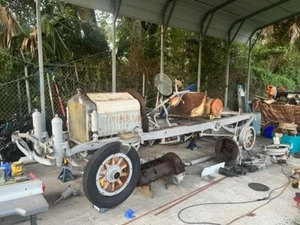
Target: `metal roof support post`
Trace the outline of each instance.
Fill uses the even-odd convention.
[[[231,26],[228,32],[228,43],[227,56],[226,71],[225,88],[224,106],[226,109],[228,105],[228,89],[229,81],[230,63],[230,48],[232,43],[240,30],[243,25],[244,21],[242,21],[237,29],[234,34],[232,38],[231,37],[231,32],[233,28],[233,26]]]
[[[206,12],[202,19],[200,23],[199,42],[199,50],[198,63],[197,90],[199,93],[201,86],[202,66],[202,50],[203,40],[206,34],[212,20],[215,12],[219,10],[236,1],[237,0],[228,0],[222,4]],[[209,21],[206,26],[204,31],[204,24],[209,15],[210,15],[210,17]]]
[[[250,101],[249,100],[250,88],[250,84],[251,68],[251,58],[252,48],[253,50],[252,45],[252,37],[250,37],[248,43],[248,73],[247,77],[246,92],[246,102]]]
[[[36,14],[37,32],[38,52],[39,75],[40,85],[39,83],[40,89],[40,101],[41,109],[42,131],[45,131],[46,127],[46,121],[45,102],[45,92],[44,77],[43,58],[42,40],[41,25],[41,14],[40,10],[41,4],[41,0],[35,0],[36,4]]]
[[[202,48],[203,40],[205,36],[211,22],[213,18],[214,14],[213,12],[210,17],[209,21],[204,30],[204,23],[207,17],[204,17],[204,18],[201,22],[199,36],[199,49],[198,64],[198,68],[197,85],[197,92],[200,92],[201,84],[202,66]]]
[[[250,91],[250,87],[251,71],[251,60],[252,52],[253,48],[257,42],[258,38],[260,35],[262,31],[261,29],[260,32],[258,32],[254,41],[253,43],[252,40],[252,39],[255,33],[254,33],[249,37],[248,46],[248,74],[247,78],[246,95],[246,99],[247,103],[249,101]]]
[[[202,66],[202,46],[203,36],[200,32],[199,37],[199,49],[198,64],[198,69],[197,84],[197,92],[200,92],[201,82],[201,74],[202,70],[201,72]]]
[[[160,74],[163,74],[164,72],[164,25],[161,25],[161,42],[160,57]]]
[[[112,28],[112,92],[116,92],[116,22],[119,11],[121,6],[122,0],[115,0],[113,3],[114,10]]]
[[[116,25],[115,21],[113,21],[112,28],[112,92],[116,92],[116,33],[115,28],[116,30]]]
[[[224,103],[224,107],[227,108],[228,104],[228,90],[229,80],[230,64],[230,48],[232,43],[229,37],[228,42],[227,55],[226,70],[225,87],[225,92]]]

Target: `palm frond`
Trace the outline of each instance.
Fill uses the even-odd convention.
[[[1,26],[0,35],[0,48],[10,48],[11,44],[11,41],[13,37],[19,35],[20,33],[24,33],[24,32],[18,21],[16,19],[9,11],[6,7],[0,7],[0,22]]]

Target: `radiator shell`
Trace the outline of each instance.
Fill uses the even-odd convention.
[[[121,92],[117,93],[90,93],[84,94],[80,93],[71,98],[68,102],[69,138],[74,141],[81,143],[86,142],[91,140],[92,133],[91,128],[91,114],[94,110],[97,114],[97,133],[99,137],[104,137],[127,133],[132,133],[136,127],[141,127],[141,123],[140,106],[139,102],[128,93],[126,92]]]

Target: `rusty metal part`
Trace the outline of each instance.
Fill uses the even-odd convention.
[[[159,158],[152,160],[141,165],[141,173],[137,186],[141,186],[147,184],[149,184],[154,181],[164,176],[174,174],[176,175],[184,172],[185,171],[185,167],[182,161],[179,156],[174,153],[171,152],[166,154]]]
[[[124,92],[128,92],[131,95],[137,100],[139,101],[140,105],[140,110],[142,122],[142,126],[143,132],[149,132],[149,120],[146,111],[146,107],[145,102],[141,94],[136,91],[137,90],[131,89],[125,89]]]
[[[171,106],[170,109],[170,114],[178,115],[185,114],[189,115],[193,109],[198,107],[203,101],[206,97],[206,93],[205,92],[202,92],[198,93],[187,93],[182,96],[182,100],[179,104],[174,107]]]
[[[239,148],[236,142],[232,139],[227,137],[223,137],[216,142],[215,146],[215,150],[216,156],[219,162],[228,162],[237,159],[239,154]]]

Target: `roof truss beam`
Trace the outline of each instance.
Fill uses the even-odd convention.
[[[289,19],[297,15],[299,15],[299,12],[292,14],[288,16],[272,22],[263,26],[260,27],[253,31],[250,37],[250,38],[258,31],[273,24],[275,24],[279,22],[283,21],[287,19]]]
[[[177,3],[177,0],[168,0],[164,6],[163,9],[162,23],[164,28],[164,32],[163,30],[164,33],[169,25],[170,20],[173,14],[175,7]],[[169,8],[171,4],[171,8],[167,16],[166,15],[168,8],[169,10]]]
[[[114,0],[113,3],[113,22],[115,23],[119,14],[120,8],[122,4],[122,0]]]
[[[236,1],[237,0],[229,0],[227,1],[222,4],[217,6],[206,12],[201,20],[200,25],[200,34],[202,35],[206,35],[206,33],[209,27],[210,23],[212,20],[215,13],[216,12],[221,9],[232,3]],[[209,15],[210,17],[210,19],[208,23],[205,28],[205,31],[204,28],[204,24],[208,17]],[[204,32],[202,31],[204,30]]]
[[[241,27],[241,25],[239,27],[237,31],[232,39],[231,38],[231,33],[233,29],[238,23],[243,24],[246,20],[251,18],[257,15],[269,10],[285,3],[291,0],[280,0],[279,2],[275,3],[256,11],[248,15],[237,20],[233,22],[228,31],[229,35],[229,39],[231,39],[230,41],[233,42]]]

